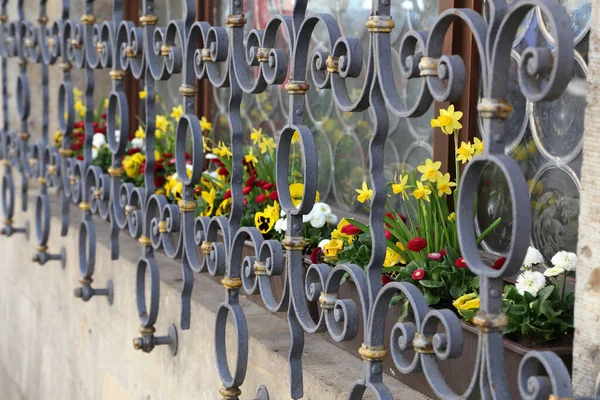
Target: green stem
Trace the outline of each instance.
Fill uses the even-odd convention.
[[[497,227],[500,223],[502,219],[503,218],[499,217],[489,226],[481,233],[477,239],[477,244],[479,245],[491,231]]]
[[[564,301],[566,290],[567,273],[566,270],[563,274],[563,282],[562,286],[561,301],[564,302]]]

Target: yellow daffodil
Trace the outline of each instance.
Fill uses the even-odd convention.
[[[394,194],[401,194],[402,198],[406,200],[408,196],[407,190],[409,186],[407,184],[408,179],[408,175],[404,175],[403,174],[397,182],[397,183],[392,184],[392,190]]]
[[[268,138],[263,137],[260,142],[259,145],[260,150],[262,154],[265,154],[266,152],[274,150],[277,146],[275,143],[274,139],[270,137]]]
[[[75,87],[73,90],[74,97],[76,102],[81,100],[83,94],[81,90]]]
[[[293,144],[293,145],[300,141],[300,133],[297,131],[295,131],[293,135],[291,140],[291,144]]]
[[[480,302],[479,295],[476,293],[464,294],[466,295],[461,296],[452,303],[459,313],[461,315],[467,311],[473,312],[479,310],[480,306]]]
[[[128,156],[124,158],[122,163],[125,170],[126,175],[134,180],[140,174],[139,170],[141,166],[145,160],[145,156],[141,153],[135,153],[135,154]]]
[[[86,111],[87,110],[85,105],[81,102],[83,101],[77,101],[74,107],[76,111],[79,115],[81,118],[85,117]]]
[[[109,99],[107,99],[109,98],[105,99],[103,105],[105,109],[108,109],[109,105]]]
[[[251,131],[250,137],[252,141],[255,145],[259,143],[261,141],[262,137],[262,128],[258,128],[260,129],[253,129],[252,133]]]
[[[219,146],[213,149],[214,154],[221,157],[228,157],[228,158],[232,157],[232,154],[230,150],[223,142],[219,142]]]
[[[246,163],[252,163],[256,164],[259,162],[253,153],[253,148],[250,148],[249,152],[250,153],[246,155],[245,158]]]
[[[158,150],[154,150],[154,159],[157,161],[161,161],[161,154]]]
[[[468,141],[467,143],[463,142],[462,142],[460,147],[456,150],[457,160],[457,161],[461,161],[463,164],[471,160],[473,156],[474,150],[473,146]]]
[[[208,131],[212,130],[212,123],[207,120],[206,117],[203,116],[200,121],[200,126],[202,131]]]
[[[364,203],[365,201],[370,200],[373,198],[373,190],[368,188],[367,183],[363,181],[362,185],[362,189],[355,189],[355,190],[358,194],[357,199],[360,203]]]
[[[398,253],[394,250],[388,247],[386,249],[386,255],[383,264],[384,267],[391,267],[396,265],[400,263],[404,264],[407,262],[406,261],[403,256]]]
[[[301,183],[294,183],[289,186],[289,190],[291,199],[294,206],[297,207],[299,206],[303,199],[304,191],[304,185]],[[318,191],[316,193],[315,202],[319,202],[320,198],[320,195]]]
[[[135,137],[138,138],[144,139],[146,135],[145,136],[145,132],[142,126],[139,126],[135,133]]]
[[[451,222],[456,221],[456,214],[457,213],[453,212],[448,215],[447,220]]]
[[[147,95],[147,92],[145,87],[144,90],[139,92],[139,99],[146,99]]]
[[[462,112],[454,110],[454,105],[450,105],[447,110],[443,109],[440,109],[440,116],[436,119],[431,119],[431,126],[441,128],[444,133],[448,135],[452,134],[454,131],[463,128],[459,121],[462,118],[463,114]]]
[[[476,156],[480,155],[483,153],[483,149],[484,147],[483,143],[479,138],[475,137],[473,141],[473,145],[472,146],[474,150],[474,151],[473,155]]]
[[[519,145],[513,150],[512,157],[517,161],[524,161],[528,159],[529,155],[527,151],[526,147]]]
[[[170,116],[176,120],[174,121],[178,121],[184,113],[184,111],[182,105],[180,105],[176,107],[173,107]]]
[[[61,144],[62,140],[62,135],[61,131],[56,131],[54,137],[54,142],[56,146],[59,146]]]
[[[527,147],[527,151],[529,154],[533,154],[537,152],[537,147],[535,141],[532,139],[528,141],[526,147]]]
[[[332,261],[337,259],[337,256],[343,249],[344,244],[343,241],[337,239],[333,239],[328,242],[328,243],[324,245],[322,250],[326,258]]]
[[[211,216],[212,213],[214,208],[214,203],[216,196],[216,191],[214,187],[209,190],[203,190],[201,196],[204,201],[205,201],[206,205],[207,206],[205,210],[201,212],[202,217],[203,216]]]
[[[203,148],[205,152],[210,152],[211,150],[208,144],[208,139],[204,136],[202,137],[203,143]]]
[[[157,115],[155,121],[156,129],[161,131],[164,132],[168,129],[170,124],[167,118],[163,115]]]
[[[438,169],[442,166],[440,161],[434,162],[428,158],[425,164],[417,167],[417,170],[422,173],[421,181],[426,181],[435,182],[441,175]]]
[[[451,178],[449,173],[444,174],[440,176],[437,181],[438,196],[441,197],[445,194],[449,196],[452,192],[451,188],[456,186],[456,183],[450,181]]]
[[[423,185],[422,182],[418,181],[416,182],[417,186],[417,189],[413,191],[413,196],[417,199],[419,199],[423,198],[425,200],[429,202],[430,201],[429,194],[431,194],[431,189],[430,191],[429,187]]]

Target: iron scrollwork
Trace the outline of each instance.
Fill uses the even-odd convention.
[[[366,25],[369,32],[368,50],[355,38],[342,36],[339,22],[329,14],[309,14],[306,0],[295,1],[291,15],[275,15],[262,30],[255,29],[244,35],[245,18],[242,1],[230,0],[226,28],[195,21],[196,1],[183,0],[183,18],[160,25],[154,0],[144,0],[138,26],[124,18],[124,1],[113,0],[113,21],[96,22],[92,0],[84,0],[85,10],[81,20],[68,19],[69,1],[62,2],[62,18],[48,26],[43,0],[37,28],[25,20],[21,1],[18,20],[8,24],[4,0],[0,20],[2,32],[3,125],[1,155],[5,169],[2,201],[6,220],[3,234],[27,231],[12,225],[15,192],[11,168],[22,173],[22,209],[27,209],[27,179],[36,177],[41,185],[37,203],[38,261],[57,258],[45,252],[49,229],[48,186],[58,187],[62,200],[62,236],[67,234],[69,200],[79,205],[82,215],[79,233],[79,262],[82,286],[74,293],[86,300],[97,294],[112,297],[112,281],[106,289],[92,289],[96,239],[92,213],[110,222],[111,258],[119,258],[119,230],[126,229],[143,246],[137,266],[137,302],[142,335],[134,340],[134,347],[149,353],[158,345],[168,345],[173,355],[177,352],[177,329],[171,325],[166,336],[155,336],[160,300],[160,277],[155,252],[162,249],[169,258],[182,260],[181,330],[191,329],[190,303],[194,273],[203,272],[222,277],[225,296],[216,313],[215,339],[216,363],[223,384],[219,392],[224,399],[239,399],[248,363],[248,327],[239,299],[240,291],[260,295],[267,310],[287,313],[291,334],[290,365],[290,398],[303,398],[302,359],[305,333],[327,331],[336,342],[354,339],[361,324],[365,335],[359,353],[365,363],[364,374],[354,385],[348,398],[359,399],[369,390],[381,399],[392,399],[392,393],[383,381],[382,360],[390,354],[397,369],[405,375],[422,370],[435,393],[442,398],[509,398],[503,360],[502,279],[520,269],[529,242],[531,221],[527,185],[516,163],[504,153],[505,120],[512,108],[506,101],[511,45],[524,16],[536,6],[546,17],[555,39],[554,48],[527,48],[522,55],[518,71],[520,91],[532,102],[555,99],[564,90],[573,67],[573,38],[567,13],[552,0],[490,1],[488,19],[469,9],[449,9],[440,14],[430,32],[408,31],[400,45],[400,69],[404,79],[421,78],[419,94],[411,107],[406,107],[396,89],[389,33],[395,28],[389,0],[374,0]],[[401,283],[381,284],[381,268],[385,257],[384,214],[386,188],[383,176],[384,147],[389,128],[388,111],[399,117],[420,117],[434,102],[458,101],[467,80],[465,65],[459,56],[442,54],[443,39],[454,22],[469,27],[480,58],[482,98],[477,108],[483,121],[484,153],[470,162],[463,175],[457,214],[461,249],[468,266],[481,279],[481,309],[474,322],[479,330],[477,365],[466,393],[455,394],[439,372],[438,361],[461,356],[463,346],[461,326],[455,314],[448,310],[430,310],[421,292],[413,285]],[[368,267],[318,264],[303,269],[302,219],[314,206],[317,188],[317,151],[312,132],[305,124],[305,95],[311,85],[332,91],[336,106],[343,112],[372,111],[376,125],[369,147],[370,173],[374,196],[369,217],[373,249]],[[287,234],[283,243],[265,239],[257,229],[240,227],[243,207],[243,131],[240,111],[243,94],[258,95],[270,87],[284,85],[289,97],[289,117],[280,134],[277,150],[277,189],[281,207],[287,215]],[[194,107],[200,78],[229,91],[228,118],[233,156],[231,176],[232,207],[229,217],[195,217],[194,187],[200,181],[204,159],[202,132]],[[484,164],[495,164],[506,178],[512,202],[512,242],[504,265],[499,271],[487,267],[478,255],[472,218],[473,200]],[[176,129],[176,170],[184,186],[179,204],[171,204],[154,188],[156,81],[175,79],[180,74],[183,114]],[[145,82],[146,163],[143,189],[123,181],[121,159],[125,153],[130,111],[123,80],[127,73]],[[569,374],[559,358],[550,352],[532,352],[523,359],[519,372],[519,389],[524,398],[572,397]],[[107,69],[113,83],[108,102],[107,134],[113,162],[106,173],[91,163],[92,119],[95,69]],[[41,142],[28,146],[29,91],[26,68],[27,59],[42,64],[43,121]],[[74,111],[72,67],[86,71],[85,151],[83,160],[74,159],[70,147]],[[63,77],[59,92],[58,117],[63,138],[60,150],[48,143],[48,67],[60,61]],[[8,132],[6,60],[11,56],[22,60],[17,88],[21,135]],[[303,159],[304,197],[298,208],[291,202],[287,175],[292,136],[298,131]],[[390,350],[384,348],[384,326],[390,299],[400,293],[408,301],[413,320],[393,325]],[[225,338],[228,318],[232,318],[238,340],[235,367],[229,368]],[[316,25],[324,26],[330,50],[308,51]],[[339,298],[339,288],[345,275],[357,286],[360,302]],[[361,74],[365,49],[367,62],[361,94],[351,99],[346,83]],[[283,294],[277,299],[270,284],[273,276],[285,275]],[[192,171],[188,177],[185,155],[187,143],[191,144]],[[243,245],[251,242],[256,255],[242,258]],[[312,319],[307,303],[319,302],[318,318]],[[256,397],[268,399],[266,388],[260,387]],[[306,82],[310,67],[312,82]]]

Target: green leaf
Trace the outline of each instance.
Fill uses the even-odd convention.
[[[409,303],[406,299],[406,301],[404,301],[402,308],[402,314],[399,316],[398,321],[398,322],[402,322],[407,318],[409,310]]]
[[[507,312],[513,315],[523,315],[527,312],[527,308],[523,305],[517,304],[513,304],[511,305],[510,305]]]
[[[449,247],[447,248],[446,249],[446,256],[452,265],[453,267],[455,263],[455,262],[460,256],[458,252],[454,249],[450,247]]]
[[[538,291],[537,297],[541,302],[545,302],[552,294],[555,288],[555,286],[554,285],[550,285],[545,287]]]
[[[442,282],[430,280],[420,280],[419,283],[421,286],[429,288],[439,288],[444,286],[444,284]]]
[[[452,286],[450,290],[450,293],[452,297],[456,299],[456,298],[460,297],[461,290],[460,287],[456,286]]]
[[[437,304],[440,300],[441,299],[440,296],[433,295],[430,293],[425,293],[424,296],[426,300],[428,305],[433,305]]]

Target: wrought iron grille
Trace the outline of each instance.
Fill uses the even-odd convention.
[[[96,21],[93,0],[84,1],[85,11],[80,20],[69,18],[69,0],[62,0],[62,17],[50,24],[46,12],[46,0],[40,0],[37,23],[26,20],[22,0],[18,0],[18,19],[9,22],[6,11],[8,0],[2,0],[0,17],[1,33],[3,118],[1,156],[5,171],[2,179],[3,235],[28,234],[28,225],[16,226],[13,219],[17,196],[14,179],[20,175],[21,210],[27,210],[28,181],[35,178],[41,186],[35,202],[37,249],[33,259],[41,264],[54,260],[65,262],[65,252],[49,253],[50,212],[49,187],[57,188],[62,201],[61,235],[67,235],[69,202],[77,204],[81,210],[78,260],[82,285],[74,293],[86,301],[99,294],[112,299],[112,282],[102,289],[93,288],[96,238],[93,213],[110,223],[111,257],[119,258],[119,233],[124,229],[142,245],[137,268],[137,305],[142,326],[133,346],[148,353],[160,345],[169,345],[174,355],[177,350],[177,330],[171,325],[166,336],[154,336],[160,301],[157,250],[163,250],[170,258],[182,260],[181,329],[190,329],[190,301],[194,273],[203,272],[222,277],[225,299],[216,312],[215,338],[216,364],[223,384],[219,391],[223,399],[238,399],[248,363],[248,332],[244,312],[238,301],[240,291],[261,296],[267,310],[286,313],[291,334],[289,357],[291,399],[303,398],[302,358],[305,334],[326,331],[337,341],[352,340],[361,324],[365,332],[359,353],[365,363],[348,397],[359,400],[368,390],[383,400],[394,396],[383,382],[382,360],[390,354],[401,374],[423,371],[434,393],[443,398],[509,398],[509,391],[504,369],[502,328],[506,321],[502,311],[502,278],[518,272],[525,255],[531,227],[528,188],[517,163],[504,154],[505,121],[512,108],[506,101],[512,45],[520,23],[535,6],[546,17],[554,41],[554,48],[528,47],[519,59],[518,78],[520,91],[531,103],[557,98],[566,87],[573,68],[573,33],[566,11],[553,0],[490,1],[487,20],[471,9],[450,9],[440,14],[429,32],[411,30],[402,37],[399,68],[404,79],[423,78],[413,106],[407,109],[395,87],[389,36],[394,27],[389,0],[373,0],[366,26],[370,36],[367,49],[355,38],[342,35],[338,21],[332,15],[307,13],[307,0],[296,0],[291,15],[278,15],[244,37],[245,19],[242,0],[230,0],[226,27],[195,21],[196,5],[194,0],[183,0],[183,19],[160,23],[155,10],[169,3],[144,0],[139,25],[124,19],[124,1],[113,0],[113,21]],[[417,118],[428,110],[433,102],[457,101],[467,78],[461,57],[441,53],[445,35],[454,21],[460,21],[470,28],[479,54],[483,96],[478,106],[486,149],[465,168],[457,213],[461,249],[468,266],[481,280],[481,309],[474,321],[479,330],[477,366],[466,394],[454,394],[439,372],[437,361],[461,356],[462,333],[457,316],[449,310],[430,310],[421,292],[411,284],[395,283],[381,286],[381,268],[385,256],[383,152],[390,123],[386,107],[397,117]],[[375,125],[369,147],[370,177],[374,193],[369,221],[374,250],[366,271],[355,265],[312,265],[304,273],[302,219],[314,206],[317,188],[317,151],[312,131],[305,125],[305,98],[309,85],[332,91],[336,107],[343,112],[371,111]],[[281,206],[287,215],[287,235],[283,243],[265,239],[256,228],[239,227],[243,206],[242,187],[243,131],[240,108],[243,93],[256,96],[275,86],[283,86],[289,98],[288,119],[277,144],[277,188]],[[194,217],[193,187],[200,179],[204,159],[202,133],[194,108],[198,79],[207,79],[216,88],[229,88],[227,112],[233,157],[231,180],[232,204],[230,217]],[[485,266],[477,250],[472,213],[480,173],[485,164],[494,163],[506,178],[512,202],[512,240],[505,265],[498,271]],[[184,185],[181,202],[170,205],[164,195],[154,193],[156,81],[181,79],[180,92],[184,111],[176,130],[176,169]],[[146,163],[143,188],[122,182],[122,162],[129,130],[130,110],[122,79],[129,73],[145,82]],[[519,370],[519,391],[525,398],[572,397],[568,370],[553,352],[531,352],[524,357]],[[113,80],[108,105],[108,143],[113,156],[108,174],[92,164],[94,70],[104,69]],[[74,158],[70,147],[75,115],[71,69],[85,71],[85,147],[83,161]],[[41,64],[43,99],[41,141],[31,144],[29,130],[31,88],[28,79],[28,63]],[[292,136],[299,131],[303,160],[304,197],[299,207],[293,205],[288,188],[288,167]],[[48,70],[54,64],[63,70],[57,109],[62,141],[60,149],[48,143],[49,91]],[[390,299],[399,292],[407,298],[415,321],[394,324],[390,349],[384,349],[384,325]],[[14,57],[20,62],[16,98],[21,124],[12,132],[8,123],[7,60]],[[225,331],[228,316],[234,320],[237,337],[236,364],[228,365]],[[324,25],[330,48],[309,53],[309,42],[317,24]],[[348,274],[360,293],[360,303],[337,297],[343,276]],[[363,72],[367,78],[356,101],[350,98],[346,82]],[[271,284],[272,276],[286,274],[283,296],[276,301]],[[191,143],[192,172],[189,178],[186,172],[186,143]],[[307,304],[318,300],[320,309],[317,321],[312,319]],[[242,258],[242,247],[249,240],[257,255]],[[267,399],[267,389],[261,386],[255,397]],[[363,51],[367,56],[366,71],[362,71]]]

